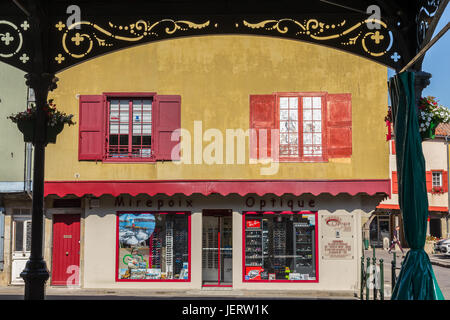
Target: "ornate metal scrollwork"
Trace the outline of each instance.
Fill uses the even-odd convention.
[[[339,41],[339,45],[344,47],[360,45],[364,52],[373,57],[381,57],[391,50],[393,40],[393,36],[384,22],[380,20],[370,19],[350,24],[345,19],[335,23],[325,22],[313,18],[300,21],[292,19],[286,18],[277,20],[266,20],[255,23],[250,23],[244,20],[243,22],[246,27],[253,29],[264,29],[268,31],[273,31],[274,33],[285,34],[290,31],[290,28],[294,28],[295,34],[299,40],[311,40],[325,44],[325,45],[332,41]],[[370,30],[365,27],[369,23],[375,23],[379,25],[379,29]]]
[[[199,23],[183,20],[162,19],[158,21],[152,22],[141,19],[132,24],[124,25],[117,25],[108,21],[108,27],[102,27],[95,23],[88,21],[83,21],[75,23],[68,27],[64,23],[60,21],[54,26],[59,32],[62,32],[61,43],[62,50],[54,57],[56,63],[61,64],[69,57],[76,59],[81,59],[90,55],[94,49],[105,49],[112,47],[120,48],[120,47],[139,43],[145,41],[156,40],[163,34],[170,36],[176,33],[196,29],[203,29],[211,25],[209,20]]]
[[[18,26],[14,23],[10,21],[0,19],[0,58],[6,59],[12,61],[11,65],[12,64],[28,64],[30,59],[28,53],[24,52],[24,43],[25,39],[24,35],[30,28],[30,24],[26,20]]]
[[[419,0],[419,9],[416,16],[417,33],[417,42],[418,48],[421,48],[427,34],[428,29],[430,24],[434,17],[434,15],[437,11],[442,0]]]

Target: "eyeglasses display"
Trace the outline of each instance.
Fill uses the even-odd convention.
[[[316,230],[314,213],[304,214],[300,213],[284,214],[247,214],[245,220],[245,246],[244,250],[245,254],[245,280],[264,280],[307,281],[316,279],[316,249],[315,236]]]

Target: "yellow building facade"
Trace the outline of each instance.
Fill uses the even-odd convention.
[[[58,74],[58,88],[51,95],[58,107],[68,114],[73,114],[77,125],[64,128],[56,143],[48,145],[46,155],[46,259],[52,272],[51,285],[76,285],[88,288],[135,288],[205,289],[211,286],[224,286],[240,289],[357,291],[359,283],[359,263],[362,246],[361,221],[390,193],[388,148],[384,120],[387,104],[387,68],[359,57],[322,46],[287,40],[256,36],[203,36],[160,41],[119,51],[82,63]],[[102,96],[105,105],[101,147],[106,155],[110,155],[114,121],[121,121],[122,111],[126,110],[127,134],[139,120],[131,110],[140,100],[142,116],[148,99],[155,107],[160,96],[179,96],[182,161],[151,161],[104,157],[95,161],[83,160],[80,146],[85,124],[98,125],[97,118],[86,119],[79,115],[82,107],[90,108],[88,96]],[[250,134],[245,140],[245,149],[231,148],[226,131],[257,129],[256,121],[264,122],[264,112],[258,112],[260,98],[273,104],[270,132],[280,132],[272,138],[281,157],[269,163],[258,163],[251,153],[256,150]],[[129,101],[129,109],[120,109],[121,101]],[[117,120],[113,109],[119,103]],[[59,248],[66,241],[70,249]],[[332,100],[338,95],[347,101]],[[346,148],[332,148],[343,143]],[[264,173],[271,165],[275,170]]]

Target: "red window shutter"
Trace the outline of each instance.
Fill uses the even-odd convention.
[[[79,101],[79,160],[102,160],[103,156],[105,136],[104,128],[105,118],[105,103],[103,95],[81,95]]]
[[[347,158],[352,156],[352,117],[351,94],[327,94],[327,142],[328,156],[331,158]]]
[[[443,188],[444,192],[448,192],[448,173],[447,171],[443,171],[442,175],[443,179],[442,178]]]
[[[181,96],[177,95],[155,95],[154,105],[153,122],[155,126],[154,131],[154,137],[152,144],[154,148],[156,160],[180,160],[179,150],[172,158],[172,151],[180,142],[180,136],[174,141],[171,140],[172,133],[177,129],[181,129]]]
[[[392,192],[393,194],[397,194],[398,192],[398,181],[397,172],[392,172]]]
[[[395,140],[391,140],[392,151],[392,155],[396,155],[396,153]]]
[[[266,155],[269,159],[271,156],[271,130],[277,128],[277,124],[278,118],[276,112],[276,95],[272,94],[268,95],[250,95],[250,128],[255,136],[250,138],[250,157],[253,159],[258,159],[262,155]],[[264,133],[260,129],[265,129],[267,136],[267,144],[260,145],[260,138]]]
[[[432,173],[431,171],[427,171],[426,174],[426,184],[427,192],[431,192],[432,190]]]

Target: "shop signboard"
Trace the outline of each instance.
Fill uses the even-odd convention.
[[[354,219],[353,215],[345,214],[347,215],[324,215],[321,217],[322,247],[322,259],[327,260],[349,260],[354,259]]]

